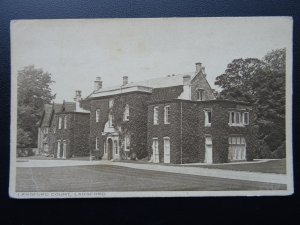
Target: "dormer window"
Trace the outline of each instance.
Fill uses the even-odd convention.
[[[129,106],[130,105],[126,104],[123,117],[123,121],[129,121]]]
[[[196,91],[197,96],[197,100],[199,101],[203,101],[204,97],[204,89],[200,88],[199,87]]]

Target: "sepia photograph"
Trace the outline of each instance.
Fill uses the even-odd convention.
[[[291,17],[197,17],[189,18],[76,19],[11,20],[11,116],[10,173],[9,195],[14,198],[103,198],[126,197],[170,197],[291,195],[294,191],[293,177],[292,116],[292,69],[293,21]]]

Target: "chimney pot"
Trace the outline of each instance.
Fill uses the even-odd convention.
[[[201,70],[202,72],[202,63],[198,62],[196,64],[195,62],[196,68],[196,74],[198,74]]]
[[[183,78],[183,83],[184,85],[188,85],[190,83],[191,77],[190,75],[184,75]]]
[[[102,78],[98,76],[97,78],[96,76],[96,80],[94,82],[94,91],[100,90],[102,87],[102,83],[103,83],[101,79]]]
[[[123,85],[127,85],[128,83],[128,76],[123,76]]]
[[[75,92],[75,96],[74,101],[76,102],[80,102],[78,101],[82,100],[81,95],[81,90],[76,90]]]

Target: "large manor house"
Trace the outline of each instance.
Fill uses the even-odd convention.
[[[58,159],[66,159],[74,157],[90,156],[93,160],[143,160],[154,163],[170,163],[174,164],[195,163],[224,163],[234,161],[252,160],[256,141],[255,128],[253,124],[253,112],[250,103],[217,99],[206,78],[205,68],[200,63],[196,63],[196,72],[177,75],[171,75],[139,82],[129,82],[128,77],[124,76],[119,85],[111,87],[105,87],[100,77],[96,77],[94,84],[94,89],[90,95],[83,99],[79,90],[75,92],[74,102],[69,102],[46,104],[39,127],[38,140],[38,147],[40,154],[50,155]]]

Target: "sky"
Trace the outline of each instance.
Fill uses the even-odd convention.
[[[250,18],[189,18],[125,19],[93,19],[71,20],[27,20],[11,21],[11,48],[12,76],[17,76],[17,71],[28,65],[32,65],[50,73],[55,83],[51,86],[53,94],[57,94],[54,102],[73,101],[75,90],[81,90],[84,98],[93,91],[95,77],[100,76],[103,81],[103,87],[107,87],[122,84],[122,76],[129,76],[129,82],[139,81],[152,78],[195,71],[195,62],[201,62],[205,68],[207,79],[212,87],[218,89],[214,84],[216,77],[224,72],[227,66],[233,59],[250,57],[261,58],[270,50],[285,47],[290,51],[292,42],[291,31],[291,19],[284,17],[254,17]]]

